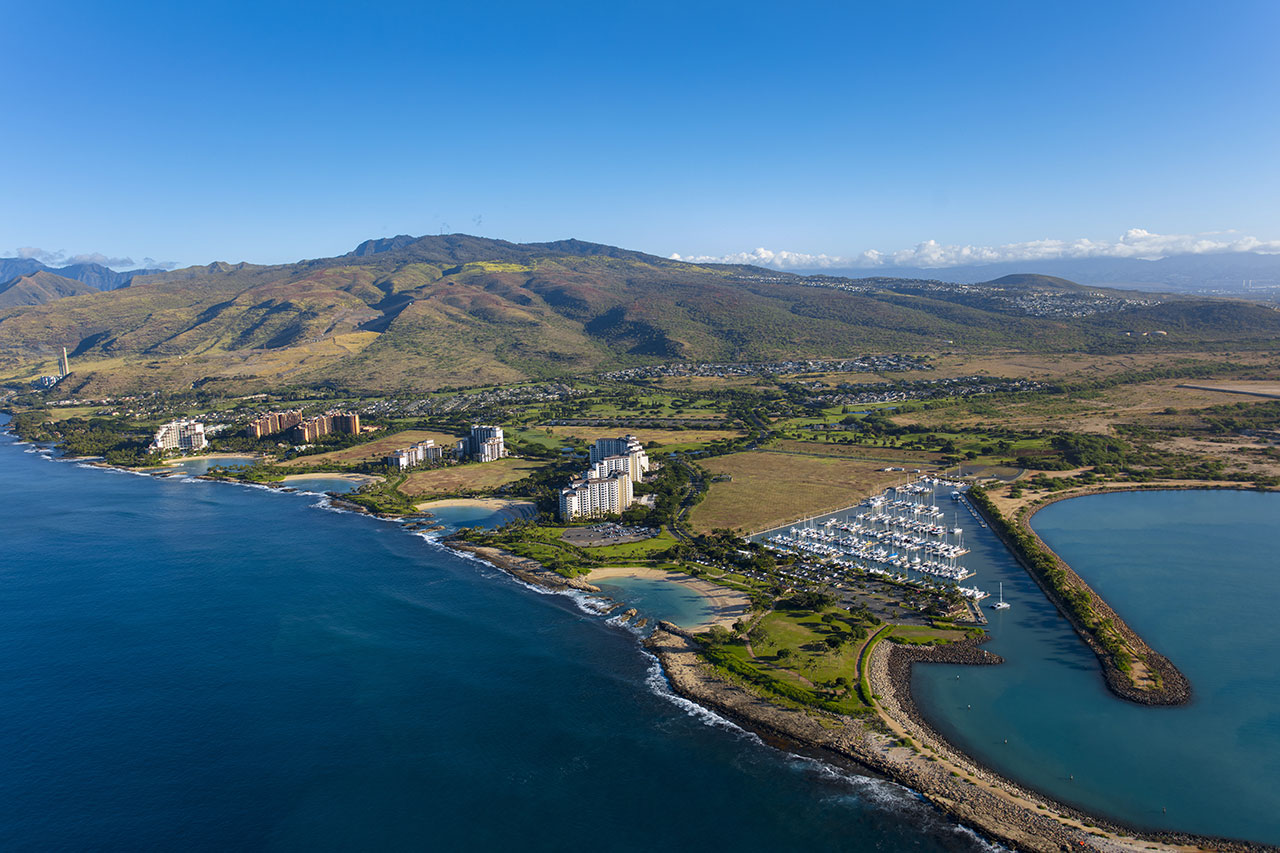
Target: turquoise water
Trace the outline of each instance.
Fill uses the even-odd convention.
[[[211,482],[147,477],[48,460],[0,435],[0,492],[11,497],[0,517],[0,835],[2,850],[652,850],[657,849],[970,851],[990,849],[903,788],[780,752],[672,695],[636,637],[574,598],[532,590],[484,564],[455,555],[396,524],[327,509],[325,498]]]
[[[451,532],[463,527],[490,527],[499,526],[509,518],[502,514],[481,506],[458,505],[432,508],[428,510],[434,522],[443,526],[446,533]]]
[[[1280,553],[1273,544],[1280,519],[1280,494],[1227,491],[1159,491],[1092,496],[1053,504],[1034,516],[1033,527],[1156,649],[1170,658],[1190,679],[1195,695],[1189,706],[1151,709],[1119,700],[1106,690],[1095,659],[1019,567],[986,531],[965,540],[980,546],[967,560],[987,590],[1002,579],[1011,610],[989,613],[994,640],[986,647],[1007,658],[1004,667],[918,667],[912,684],[922,710],[940,731],[999,771],[1063,800],[1139,827],[1177,829],[1280,844],[1280,636],[1274,605],[1280,600]]]
[[[662,579],[618,577],[593,582],[605,595],[636,609],[640,616],[653,620],[666,620],[684,627],[696,627],[708,620],[711,614],[711,609],[705,596],[683,585]]]
[[[318,493],[332,492],[342,494],[354,491],[359,488],[360,483],[338,478],[307,477],[309,478],[283,482],[283,485],[303,491]]]
[[[201,458],[185,459],[171,462],[163,467],[176,472],[184,472],[196,476],[206,474],[210,468],[216,466],[227,467],[252,465],[255,457],[247,456],[241,457]]]

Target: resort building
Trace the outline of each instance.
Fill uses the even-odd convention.
[[[396,450],[384,458],[385,465],[396,470],[405,470],[429,462],[439,461],[445,457],[445,449],[436,445],[434,440],[430,439],[413,444],[408,448]]]
[[[489,425],[472,425],[469,439],[465,440],[466,448],[464,453],[479,462],[493,462],[506,456],[503,431],[500,427]]]
[[[332,431],[345,434],[359,434],[361,430],[360,417],[358,413],[351,412],[347,413],[340,412],[336,412],[329,415],[332,419]]]
[[[634,497],[632,480],[627,472],[620,470],[603,477],[589,475],[582,479],[572,481],[569,486],[561,490],[559,501],[560,518],[567,521],[582,518],[596,517],[620,513],[632,504]]]
[[[271,412],[257,418],[246,427],[246,434],[252,438],[259,438],[288,431],[293,431],[289,437],[297,443],[311,443],[323,436],[332,433],[358,434],[361,430],[359,413],[331,412],[318,416],[304,419],[301,410],[290,410],[281,412]]]
[[[200,422],[183,419],[164,423],[157,431],[150,449],[162,451],[178,450],[184,452],[198,451],[203,449],[207,446],[204,424]]]
[[[288,438],[296,444],[310,444],[333,431],[331,418],[327,416],[318,416],[302,420],[288,432]]]
[[[302,414],[300,409],[280,412],[271,412],[257,418],[246,427],[246,434],[251,438],[260,438],[282,432],[295,426],[302,421]]]
[[[617,438],[599,438],[589,450],[589,460],[593,465],[610,460],[610,466],[620,465],[616,460],[620,457],[626,459],[628,471],[632,482],[639,482],[650,467],[650,462],[638,438],[632,435]]]

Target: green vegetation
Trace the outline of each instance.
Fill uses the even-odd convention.
[[[699,637],[700,653],[727,678],[746,683],[760,691],[786,703],[850,715],[870,715],[876,702],[867,678],[870,656],[877,643],[886,640],[911,644],[940,645],[971,636],[972,632],[952,627],[904,626],[884,623],[865,609],[846,610],[819,592],[810,591],[793,594],[740,630],[715,629]]]
[[[128,466],[159,464],[160,457],[148,450],[154,431],[154,427],[139,425],[117,417],[73,417],[60,420],[49,420],[50,412],[41,410],[16,413],[12,420],[12,429],[26,440],[40,442],[56,442],[64,452],[76,456],[101,457],[110,464]]]

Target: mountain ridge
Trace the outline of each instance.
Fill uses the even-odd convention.
[[[26,275],[22,275],[0,284],[0,309],[43,304],[66,297],[96,293],[96,289],[85,283],[44,270],[39,270]]]
[[[44,271],[68,279],[79,281],[99,291],[109,291],[128,286],[135,277],[165,272],[159,269],[138,269],[119,272],[97,263],[78,263],[60,267],[51,267],[37,260],[29,258],[0,258],[0,285],[7,284],[18,277]]]
[[[135,277],[128,288],[0,313],[0,368],[9,374],[65,345],[80,359],[155,365],[130,371],[135,391],[159,384],[224,383],[227,387],[261,389],[280,382],[366,391],[417,390],[593,373],[668,361],[760,361],[869,352],[931,352],[941,348],[1128,351],[1138,346],[1174,349],[1210,342],[1249,346],[1273,345],[1280,337],[1280,312],[1246,302],[1138,296],[1029,273],[1004,282],[963,286],[923,279],[805,277],[754,267],[688,263],[578,239],[524,244],[460,234],[380,238],[362,242],[343,256],[272,265],[221,262]],[[117,377],[77,371],[87,390],[108,385],[129,371],[115,367]],[[1167,336],[1142,336],[1169,326]]]

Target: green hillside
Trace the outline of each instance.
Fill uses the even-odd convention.
[[[1280,337],[1280,313],[1256,304],[1223,300],[1129,299],[1127,295],[1040,276],[1018,276],[980,286],[915,280],[800,277],[743,266],[696,265],[577,240],[525,245],[462,235],[368,240],[346,256],[273,266],[218,263],[137,278],[124,290],[73,296],[47,304],[0,310],[0,372],[14,379],[26,376],[65,344],[80,367],[67,394],[223,383],[228,389],[252,390],[279,385],[328,385],[355,391],[419,390],[585,373],[669,361],[765,360],[882,351],[935,351],[940,348],[1124,351],[1138,345],[1174,349],[1203,345],[1273,346]],[[1138,344],[1126,331],[1165,331]]]

